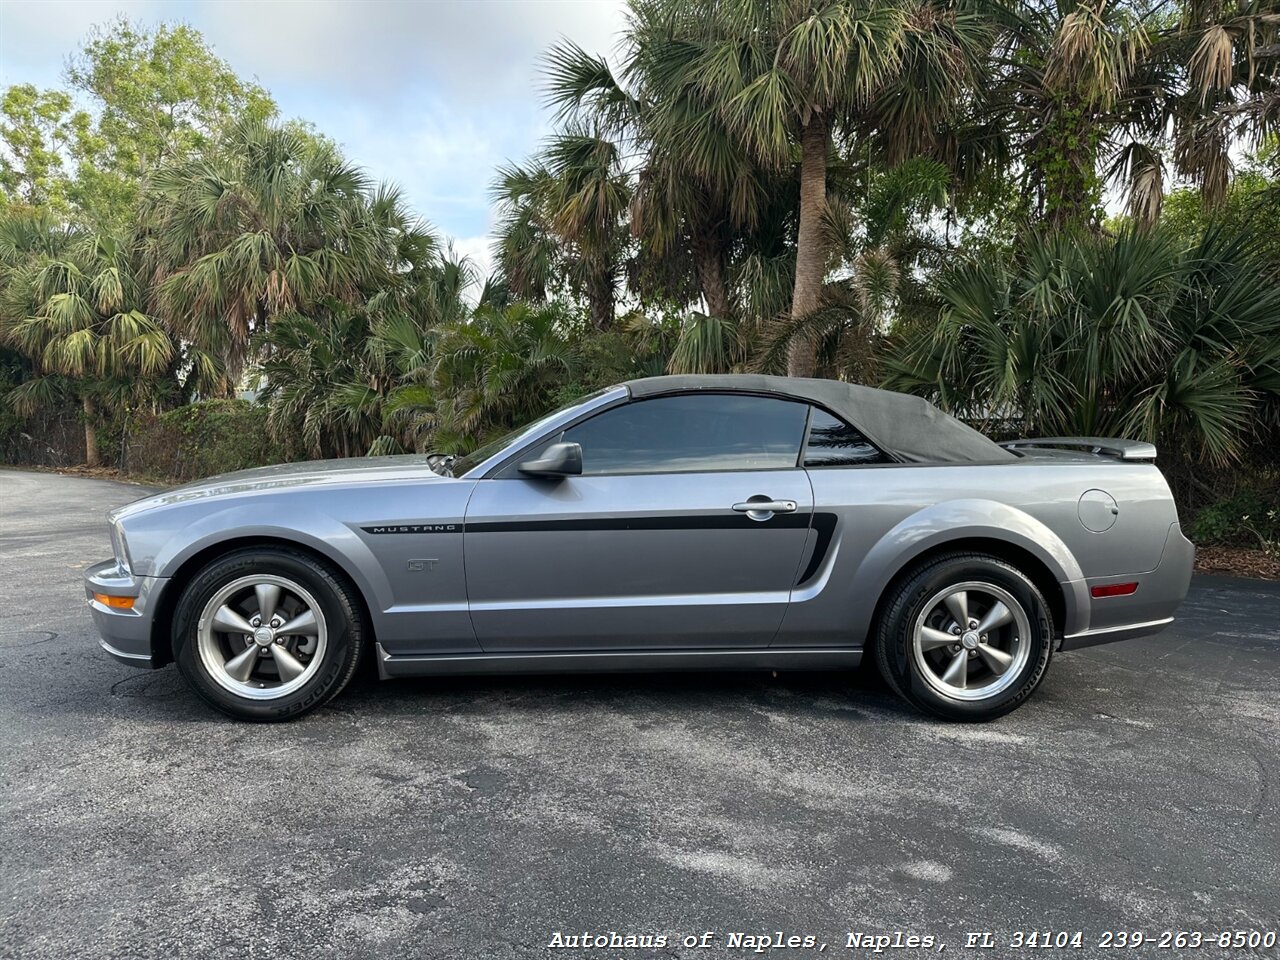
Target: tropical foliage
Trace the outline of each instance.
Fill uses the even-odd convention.
[[[404,203],[304,121],[281,121],[269,93],[237,76],[190,27],[112,23],[96,30],[69,63],[63,89],[13,85],[0,95],[0,430],[21,431],[52,411],[76,411],[88,458],[125,456],[130,436],[210,421],[252,424],[253,444],[217,446],[235,461],[425,451],[460,453],[595,387],[652,372],[765,371],[847,378],[921,393],[994,433],[1115,433],[1154,439],[1176,460],[1202,499],[1237,476],[1227,465],[1248,462],[1269,478],[1280,432],[1280,145],[1280,6],[1261,0],[631,0],[626,31],[610,56],[563,42],[546,52],[543,82],[555,129],[531,157],[509,159],[493,175],[495,273],[482,279]]]
[[[64,229],[41,215],[11,215],[0,222],[0,338],[30,359],[34,374],[9,392],[8,399],[18,413],[32,412],[68,397],[81,405],[84,414],[86,460],[93,467],[99,463],[96,432],[104,402],[118,407],[156,392],[158,380],[176,354],[175,344],[162,323],[146,312],[145,292],[128,239],[112,234]]]
[[[400,279],[435,253],[435,241],[405,210],[395,190],[373,185],[364,173],[343,160],[332,146],[297,128],[252,121],[237,123],[196,159],[167,166],[151,177],[140,213],[158,308],[172,320],[177,332],[211,360],[202,370],[206,385],[226,391],[239,380],[253,334],[265,332],[274,317],[289,313],[310,315],[328,303],[358,305],[375,296],[390,301],[405,293]]]
[[[916,335],[896,354],[888,381],[892,387],[930,394],[972,421],[1020,435],[1146,436],[1191,458],[1225,463],[1239,457],[1252,437],[1258,404],[1280,388],[1280,289],[1239,237],[1214,228],[1188,247],[1163,230],[1140,231],[1131,227],[1114,238],[1049,234],[1029,238],[1015,257],[993,251],[946,267],[936,286],[943,305],[935,328]]]
[[[8,196],[28,204],[47,206],[57,212],[119,227],[127,223],[147,176],[164,163],[185,158],[199,152],[217,130],[238,119],[262,119],[275,115],[276,106],[264,89],[242,80],[206,46],[199,33],[186,25],[162,25],[149,32],[121,18],[92,31],[81,50],[70,59],[66,73],[67,89],[40,90],[27,83],[10,86],[0,98],[0,137],[7,149],[0,152],[0,185]]]

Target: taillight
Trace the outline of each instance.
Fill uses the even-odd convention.
[[[1092,598],[1100,598],[1131,595],[1135,593],[1138,587],[1138,582],[1129,582],[1092,586],[1091,591]]]

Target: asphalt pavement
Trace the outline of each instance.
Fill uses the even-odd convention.
[[[367,674],[327,707],[292,725],[242,725],[210,712],[171,667],[148,673],[117,664],[98,648],[80,582],[81,568],[110,555],[105,512],[147,491],[111,481],[0,470],[0,958],[419,958],[875,956],[851,935],[932,937],[929,947],[887,946],[878,956],[984,955],[965,948],[970,934],[990,934],[989,956],[1254,956],[1280,953],[1202,946],[1104,949],[1107,932],[1280,931],[1280,584],[1198,577],[1176,627],[1157,637],[1060,654],[1031,703],[987,726],[950,725],[921,718],[872,680],[836,673],[461,678],[380,683]],[[1082,934],[1080,948],[1029,952],[1010,947],[1019,932]],[[615,946],[556,947],[588,932]],[[785,947],[791,937],[814,937],[813,946]]]

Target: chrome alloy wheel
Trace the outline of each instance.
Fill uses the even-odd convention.
[[[939,693],[952,699],[974,701],[988,698],[1002,691],[1019,677],[1029,658],[1032,644],[1030,623],[1022,605],[1005,589],[987,582],[968,581],[946,587],[927,601],[913,628],[912,653],[921,677]]]
[[[320,667],[327,645],[327,631],[323,613],[313,595],[293,580],[275,575],[261,574],[239,578],[218,590],[203,609],[197,627],[198,654],[209,676],[219,685],[240,697],[263,700],[281,698],[305,685]]]

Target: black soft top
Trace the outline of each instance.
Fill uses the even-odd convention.
[[[690,391],[741,392],[782,396],[815,403],[856,427],[872,442],[901,461],[923,463],[1008,461],[1018,458],[983,435],[919,397],[832,380],[744,374],[740,375],[675,375],[632,380],[624,384],[633,399]]]

